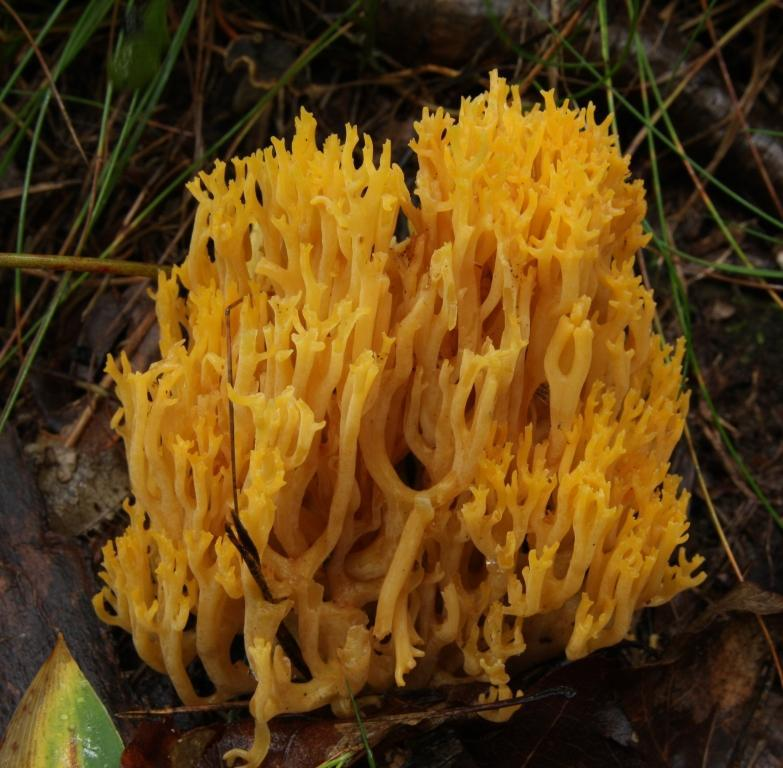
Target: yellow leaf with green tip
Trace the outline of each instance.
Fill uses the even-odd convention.
[[[0,749],[0,768],[118,768],[123,749],[122,741],[106,709],[72,657],[63,639],[60,635],[51,654],[41,667],[20,702],[9,724]]]

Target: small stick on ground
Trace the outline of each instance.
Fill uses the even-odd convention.
[[[232,484],[233,506],[231,514],[234,528],[227,526],[226,534],[239,552],[241,557],[260,589],[265,600],[271,603],[280,603],[272,595],[262,573],[260,557],[256,546],[240,519],[238,509],[238,487],[236,467],[235,428],[235,418],[233,402],[228,396],[230,460]],[[277,640],[301,678],[306,681],[312,679],[311,675],[294,637],[282,621],[277,630]],[[229,304],[225,309],[227,349],[227,385],[233,388],[232,338],[230,320],[231,310],[242,303],[244,299],[239,299]]]
[[[160,270],[168,271],[168,267],[148,263],[132,262],[114,259],[103,259],[65,255],[50,255],[9,252],[0,252],[0,267],[23,269],[42,269],[54,271],[68,271],[155,278]]]

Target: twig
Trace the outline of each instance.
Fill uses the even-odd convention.
[[[197,705],[186,705],[180,706],[145,709],[132,709],[116,713],[116,717],[124,719],[143,719],[155,716],[162,716],[166,717],[174,715],[218,711],[229,709],[247,709],[250,703],[249,699],[240,701],[231,701]]]
[[[242,560],[247,566],[266,601],[275,604],[281,602],[272,596],[262,572],[260,556],[255,543],[239,517],[238,488],[236,465],[235,430],[235,418],[233,400],[228,395],[230,463],[231,469],[233,505],[231,513],[234,528],[227,526],[226,535],[239,552]],[[282,620],[277,631],[277,640],[293,666],[304,680],[311,680],[312,676],[295,639]],[[242,303],[243,299],[238,299],[225,307],[227,350],[227,387],[233,387],[232,337],[230,319],[231,310]]]
[[[4,103],[0,102],[0,111],[11,120],[15,126],[24,132],[27,137],[32,140],[34,133],[33,129],[24,123],[17,115],[17,114]],[[50,161],[57,164],[61,159],[48,145],[44,140],[38,137],[38,145]],[[0,138],[0,146],[4,146],[6,142]]]
[[[68,255],[49,255],[8,252],[0,252],[0,267],[27,269],[41,269],[57,271],[67,271],[155,278],[160,270],[167,272],[170,268],[166,266],[112,259],[101,259]]]
[[[555,686],[530,694],[523,694],[503,700],[478,704],[461,706],[449,708],[444,711],[435,711],[425,710],[387,715],[378,715],[363,718],[365,722],[391,721],[400,721],[409,720],[418,717],[429,717],[446,715],[455,717],[459,716],[503,709],[533,703],[554,697],[562,697],[566,699],[572,699],[577,695],[577,691],[569,686]]]
[[[518,696],[505,700],[473,705],[458,706],[436,711],[430,710],[417,710],[384,715],[363,716],[363,723],[389,722],[406,722],[417,718],[454,717],[502,709],[513,706],[526,705],[553,697],[574,698],[578,693],[570,686],[555,686],[532,694]],[[132,709],[117,713],[117,717],[130,719],[154,716],[165,716],[230,709],[248,708],[249,700],[205,704],[145,709]]]
[[[21,350],[22,339],[16,335],[21,334],[24,327],[28,322],[33,312],[43,295],[47,285],[47,281],[43,281],[40,285],[32,299],[27,306],[23,315],[16,325],[13,332],[0,350],[0,360],[4,359],[6,354],[16,340]]]
[[[56,182],[44,182],[30,185],[27,190],[27,195],[55,191],[65,188],[78,185],[80,182],[76,180],[64,180]],[[23,195],[24,191],[24,187],[11,187],[6,189],[0,190],[0,201],[5,200],[14,199]]]

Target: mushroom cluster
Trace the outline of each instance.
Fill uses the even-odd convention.
[[[633,270],[635,253],[645,245],[643,188],[591,106],[577,111],[545,92],[542,103],[523,113],[519,92],[493,72],[488,92],[462,102],[457,119],[444,110],[424,111],[411,146],[419,166],[413,199],[387,142],[379,152],[352,127],[318,145],[315,119],[303,110],[289,149],[283,142],[200,175],[188,186],[199,205],[185,263],[160,279],[156,295],[161,360],[136,372],[125,358],[107,362],[121,405],[113,424],[125,441],[133,498],[126,503],[129,528],[103,550],[103,589],[94,602],[102,619],[130,631],[141,659],[170,677],[183,702],[219,701],[253,690],[254,746],[226,757],[259,766],[269,746],[268,720],[283,712],[306,712],[327,704],[346,715],[351,692],[484,680],[497,700],[510,697],[507,661],[563,652],[572,660],[624,638],[635,610],[664,602],[702,580],[701,558],[685,556],[687,497],[668,462],[682,431],[688,399],[681,377],[683,342],[670,345],[652,331],[654,300]],[[188,670],[197,657],[215,690],[199,696]],[[238,520],[233,509],[232,446],[236,457]],[[230,441],[229,401],[235,412],[235,438]]]

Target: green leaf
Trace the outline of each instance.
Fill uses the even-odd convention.
[[[160,67],[163,53],[168,43],[166,20],[166,0],[150,0],[146,8],[141,14],[141,22],[137,10],[131,6],[126,13],[126,34],[115,51],[108,69],[112,83],[116,88],[136,90],[142,88],[152,81]]]
[[[114,768],[120,764],[123,743],[107,711],[68,650],[63,638],[59,635],[53,652],[41,667],[20,702],[10,722],[0,749],[0,768]]]

